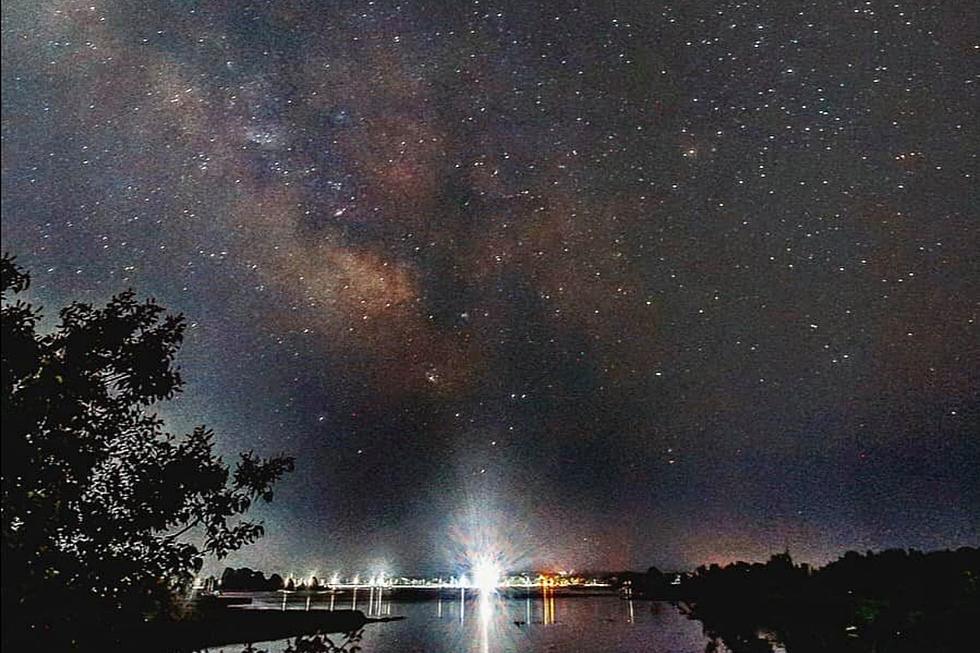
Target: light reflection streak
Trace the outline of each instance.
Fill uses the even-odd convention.
[[[541,585],[542,593],[542,625],[552,625],[556,623],[556,613],[555,590],[547,584]]]
[[[480,644],[482,653],[489,653],[490,647],[490,627],[493,614],[493,604],[495,597],[491,592],[481,592],[479,597],[480,605]]]

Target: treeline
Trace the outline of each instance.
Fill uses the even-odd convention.
[[[314,576],[307,580],[296,581],[292,578],[284,579],[276,572],[267,578],[263,572],[244,567],[238,569],[226,567],[216,584],[222,591],[262,591],[297,590],[303,589],[310,590],[316,590],[322,587],[320,581]]]
[[[654,569],[636,584],[652,597],[674,599],[689,609],[691,615],[704,623],[707,631],[737,653],[773,651],[771,641],[758,633],[771,632],[792,653],[823,651],[864,652],[960,651],[973,624],[980,618],[980,548],[965,547],[952,551],[921,552],[913,550],[888,550],[877,553],[849,553],[817,570],[805,564],[795,564],[788,553],[774,555],[765,563],[738,562],[725,566],[703,566],[681,577],[679,584],[671,585]]]

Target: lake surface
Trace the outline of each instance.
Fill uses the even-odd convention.
[[[615,596],[595,596],[507,597],[492,595],[488,597],[447,598],[408,602],[382,598],[380,603],[359,592],[356,608],[372,616],[404,616],[405,620],[367,625],[361,644],[363,653],[494,653],[517,652],[593,653],[638,652],[669,653],[704,653],[711,640],[703,634],[701,623],[687,618],[669,603],[625,600]],[[329,595],[296,595],[287,596],[286,609],[307,609],[307,597],[312,609],[329,609]],[[253,594],[252,608],[283,609],[281,593]],[[260,644],[258,648],[277,653],[285,649],[286,641]],[[335,603],[336,609],[351,609],[351,596]],[[238,652],[244,647],[225,646],[211,651]],[[714,651],[721,653],[729,650],[719,643]]]

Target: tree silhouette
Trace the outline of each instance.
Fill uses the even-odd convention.
[[[788,553],[775,554],[765,563],[736,562],[726,566],[699,567],[693,574],[685,576],[677,595],[689,605],[689,614],[702,621],[709,635],[720,637],[729,649],[737,653],[774,650],[769,641],[759,635],[764,630],[776,634],[788,651],[804,653],[821,651],[915,653],[919,651],[956,652],[969,649],[967,643],[976,640],[972,628],[980,617],[980,548],[963,547],[953,551],[922,552],[896,549],[862,555],[850,550],[839,559],[815,570],[806,565],[795,565]]]
[[[271,501],[273,484],[294,465],[285,455],[263,460],[250,452],[242,454],[232,470],[213,453],[213,433],[202,426],[183,436],[170,434],[152,410],[157,403],[175,397],[183,383],[174,361],[185,328],[181,315],[169,315],[152,300],[139,302],[131,290],[115,296],[103,308],[75,302],[61,310],[58,324],[42,330],[40,311],[14,296],[28,289],[31,277],[5,254],[2,259],[2,566],[3,641],[14,645],[86,648],[107,640],[120,641],[136,624],[173,617],[178,609],[177,595],[188,586],[208,555],[221,557],[262,537],[263,525],[241,518],[256,500]]]

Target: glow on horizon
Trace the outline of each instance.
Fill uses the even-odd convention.
[[[526,574],[508,576],[505,569],[488,557],[474,562],[470,567],[470,575],[463,573],[458,577],[452,576],[448,579],[439,578],[435,580],[401,577],[389,575],[374,575],[363,578],[359,575],[351,578],[344,578],[339,574],[333,574],[324,587],[338,589],[355,587],[362,588],[379,587],[392,588],[441,589],[473,589],[482,591],[513,587],[529,588],[538,587],[582,586],[587,587],[609,587],[609,583],[600,581],[594,578],[576,577],[562,577],[553,575],[539,574],[533,578]],[[299,583],[299,589],[303,589],[306,581],[290,574],[285,580]],[[198,578],[195,582],[195,587],[204,586],[205,578]]]

